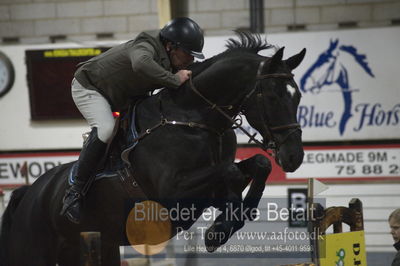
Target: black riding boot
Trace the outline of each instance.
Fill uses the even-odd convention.
[[[61,211],[61,215],[65,215],[71,222],[78,224],[80,223],[80,216],[81,200],[83,196],[82,191],[85,185],[91,176],[95,174],[95,173],[98,168],[98,162],[102,159],[107,145],[98,138],[97,132],[97,128],[93,128],[88,138],[85,142],[79,157],[78,162],[76,174],[74,182],[66,191],[63,201],[63,206]]]

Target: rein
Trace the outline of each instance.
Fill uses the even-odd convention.
[[[190,86],[193,91],[208,104],[211,106],[211,109],[214,109],[222,115],[237,128],[239,129],[245,134],[249,137],[249,139],[248,144],[252,141],[256,143],[260,148],[266,151],[270,147],[266,147],[263,143],[256,139],[255,140],[256,133],[252,135],[247,130],[242,127],[240,123],[239,123],[230,116],[217,105],[216,104],[212,102],[207,98],[199,91],[197,89],[194,85],[192,79],[190,75],[189,82]]]

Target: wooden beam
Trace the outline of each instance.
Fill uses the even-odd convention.
[[[80,246],[81,252],[80,256],[81,262],[81,266],[101,266],[101,233],[99,232],[81,232],[80,237]]]

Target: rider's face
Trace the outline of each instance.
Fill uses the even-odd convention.
[[[398,222],[393,218],[392,217],[389,221],[389,225],[391,230],[390,232],[392,236],[395,243],[400,241],[400,223]]]
[[[177,48],[167,47],[170,49],[170,53],[169,54],[172,66],[177,70],[186,69],[188,65],[192,63],[194,61],[194,57],[179,47]]]

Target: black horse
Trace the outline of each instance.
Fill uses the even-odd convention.
[[[291,73],[303,60],[305,49],[286,60],[282,60],[284,48],[279,49],[271,58],[258,55],[259,50],[271,48],[260,36],[239,32],[239,40],[230,39],[225,52],[192,66],[193,80],[184,84],[177,90],[165,90],[142,101],[136,107],[136,125],[140,134],[140,141],[130,153],[125,152],[125,159],[131,167],[129,169],[144,192],[145,198],[160,202],[166,206],[172,206],[169,202],[196,203],[195,219],[187,221],[174,221],[172,230],[179,228],[188,229],[208,206],[220,208],[222,212],[206,233],[218,233],[224,237],[215,238],[206,236],[205,241],[208,250],[212,251],[227,241],[232,234],[243,226],[245,220],[252,220],[252,216],[247,214],[240,218],[232,218],[223,207],[227,201],[237,207],[241,204],[247,209],[257,207],[271,168],[270,160],[261,154],[235,164],[236,138],[232,126],[235,118],[241,111],[249,122],[262,135],[264,144],[271,143],[275,144],[276,160],[285,171],[292,172],[299,167],[303,159],[301,131],[296,119],[296,114],[301,95]],[[1,248],[0,265],[14,266],[35,265],[79,265],[79,231],[101,231],[102,265],[120,265],[119,249],[125,233],[126,211],[127,191],[118,178],[104,178],[93,183],[83,202],[83,218],[80,225],[73,224],[59,215],[67,182],[73,163],[69,163],[52,169],[39,178],[29,187],[21,187],[14,192],[3,216],[0,242]],[[250,187],[246,197],[242,199],[242,192],[250,182]]]

